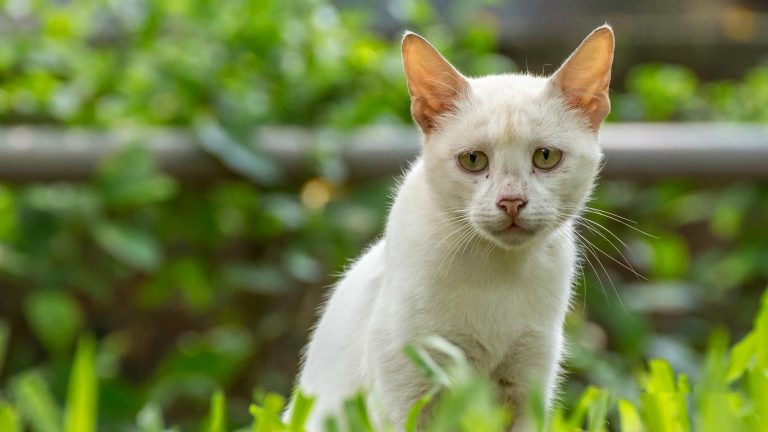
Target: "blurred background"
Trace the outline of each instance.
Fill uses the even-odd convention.
[[[399,38],[405,28],[422,33],[467,75],[519,71],[550,74],[592,29],[608,21],[617,37],[610,122],[732,122],[768,123],[768,5],[758,0],[687,0],[638,2],[610,0],[488,1],[210,0],[7,0],[0,2],[0,389],[4,398],[26,391],[23,378],[40,377],[58,401],[63,399],[75,344],[81,334],[95,336],[101,430],[126,430],[143,407],[160,407],[171,423],[186,425],[199,420],[213,390],[222,388],[229,396],[231,424],[245,424],[253,395],[266,391],[288,393],[320,301],[348,262],[380,233],[400,162],[376,164],[376,153],[358,153],[359,165],[342,156],[356,127],[373,125],[415,141],[399,53]],[[635,176],[614,171],[599,187],[590,206],[620,215],[591,214],[587,217],[612,232],[584,229],[582,233],[598,249],[584,267],[567,327],[573,345],[563,397],[566,402],[591,382],[630,399],[637,391],[631,379],[648,358],[666,357],[676,369],[696,377],[710,332],[724,327],[736,339],[748,329],[768,279],[768,187],[764,178],[739,175]],[[416,149],[416,142],[383,141]],[[685,151],[674,162],[685,172]]]

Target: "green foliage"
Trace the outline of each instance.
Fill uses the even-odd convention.
[[[0,9],[5,30],[0,48],[0,124],[115,129],[122,144],[87,182],[0,186],[0,389],[0,430],[11,430],[19,424],[32,431],[59,431],[67,428],[162,431],[167,423],[194,430],[246,424],[252,388],[287,393],[317,304],[338,271],[380,232],[393,180],[348,185],[345,164],[337,158],[335,133],[361,124],[410,122],[397,41],[375,32],[369,11],[357,8],[339,8],[327,0],[135,1],[86,0],[65,2],[5,2]],[[640,235],[610,215],[591,213],[587,217],[615,234],[581,231],[596,246],[621,261],[621,255],[650,281],[640,280],[609,258],[585,268],[568,326],[573,348],[563,408],[552,413],[552,430],[598,430],[615,417],[612,400],[619,399],[618,414],[624,431],[647,427],[655,406],[693,397],[700,408],[679,420],[711,425],[713,430],[765,424],[766,384],[754,365],[766,356],[766,330],[751,333],[726,355],[703,355],[712,326],[726,326],[736,335],[744,334],[768,278],[768,232],[763,228],[768,201],[765,185],[727,183],[707,186],[671,180],[639,185],[618,181],[603,181],[591,206],[640,221],[637,227],[655,236]],[[665,121],[692,120],[768,121],[768,67],[756,66],[737,81],[704,82],[692,71],[678,65],[640,65],[627,76],[626,92],[613,95],[613,120]],[[483,2],[457,2],[447,10],[411,0],[397,2],[395,25],[422,32],[469,75],[516,70],[510,59],[496,53],[499,28]],[[408,428],[414,430],[421,412],[445,386],[451,388],[439,400],[468,410],[447,411],[443,421],[493,430],[509,416],[490,402],[487,383],[470,377],[459,381],[433,357],[441,342],[408,351],[437,385],[411,410]],[[161,127],[189,129],[201,147],[237,175],[229,180],[181,182],[162,174],[144,147],[146,136]],[[262,152],[254,129],[265,123],[331,127],[339,131],[315,135],[309,159],[311,182],[295,186]],[[697,377],[711,391],[683,393],[676,380],[673,392],[651,392],[629,377],[654,357],[662,357],[685,376]],[[284,398],[270,393],[253,406],[254,430],[279,430]],[[361,397],[349,403],[346,417],[332,421],[340,431],[350,422],[366,428],[367,410]],[[311,407],[310,399],[299,399],[287,430],[299,430]],[[309,205],[306,196],[318,184],[329,196],[321,207]],[[531,407],[538,425],[544,427],[543,406],[534,400]],[[96,335],[91,348],[76,343],[83,331]],[[671,373],[663,363],[653,363],[649,377]],[[199,414],[210,404],[212,415],[206,423]],[[77,344],[78,353],[72,366],[69,355]]]
[[[13,398],[18,411],[31,430],[38,432],[54,432],[61,431],[62,412],[51,393],[42,376],[36,371],[26,371],[14,378],[11,389]]]
[[[620,430],[625,432],[642,431],[656,432],[740,430],[751,431],[763,430],[768,424],[765,409],[768,398],[768,364],[764,356],[768,339],[763,337],[768,321],[768,294],[766,294],[752,331],[727,353],[723,332],[713,336],[704,373],[692,389],[685,375],[676,376],[666,360],[652,360],[640,378],[642,388],[637,404],[621,399],[616,407],[608,392],[594,387],[587,388],[567,415],[563,406],[556,407],[552,416],[546,418],[532,406],[528,411],[539,431],[558,432],[585,431],[594,432],[610,430],[610,411],[618,409]],[[429,420],[424,425],[426,431],[505,431],[513,419],[508,411],[497,403],[493,385],[472,368],[458,349],[440,338],[429,337],[407,348],[408,355],[434,385],[426,397],[431,399]],[[95,407],[97,384],[94,374],[95,348],[93,339],[80,340],[73,364],[63,431],[95,431],[97,413]],[[255,432],[302,432],[313,404],[312,399],[296,391],[291,415],[285,423],[281,417],[286,400],[277,393],[266,394],[260,404],[252,404],[249,410],[253,418],[250,429]],[[57,406],[34,372],[28,372],[16,381],[26,390],[14,394],[14,401],[34,431],[59,431],[60,417]],[[328,431],[339,430],[338,425],[344,425],[345,430],[363,431],[392,430],[388,425],[377,425],[363,394],[358,394],[346,402],[338,418],[330,418]],[[203,431],[222,432],[226,430],[226,398],[220,390],[213,394]],[[21,430],[15,406],[0,400],[0,425],[9,431]],[[139,415],[138,424],[140,430],[163,430],[161,414],[152,408]],[[425,405],[420,399],[414,406],[415,417],[407,421],[406,430],[415,430]]]
[[[300,431],[307,420],[314,404],[314,399],[308,397],[299,391],[295,391],[292,397],[292,404],[291,415],[288,424],[289,429],[292,431]]]
[[[741,82],[724,81],[701,83],[692,70],[678,65],[651,64],[638,66],[632,69],[628,75],[626,85],[628,93],[615,96],[611,119],[653,121],[693,121],[724,120],[758,122],[768,122],[768,66],[758,66],[748,71]]]
[[[0,401],[0,430],[11,432],[16,432],[21,431],[20,421],[18,415],[16,411],[11,405],[4,401]]]
[[[0,372],[2,372],[2,368],[6,353],[7,349],[8,342],[10,330],[6,322],[4,321],[0,321]]]
[[[67,405],[64,417],[64,432],[93,432],[97,430],[97,395],[98,389],[95,364],[95,342],[90,338],[85,338],[79,342],[73,363],[67,395]]]
[[[76,300],[67,291],[41,290],[33,293],[25,299],[25,316],[30,328],[38,339],[53,354],[63,353],[75,339],[82,326],[82,313]]]
[[[210,410],[207,429],[204,429],[208,432],[222,432],[226,431],[226,402],[224,394],[220,391],[216,391],[211,398]]]

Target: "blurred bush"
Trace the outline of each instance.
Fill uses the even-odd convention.
[[[17,0],[3,3],[0,51],[0,123],[111,128],[169,126],[190,128],[198,133],[202,147],[244,176],[239,180],[180,183],[160,173],[139,140],[127,143],[87,182],[0,186],[0,388],[25,387],[23,371],[35,366],[58,400],[63,400],[75,342],[82,333],[95,335],[95,366],[101,381],[99,422],[104,429],[117,429],[160,406],[176,424],[196,419],[215,388],[226,388],[234,422],[245,422],[253,388],[287,392],[318,303],[336,272],[381,230],[393,179],[363,184],[347,184],[332,151],[313,154],[315,177],[303,186],[282,182],[280,172],[255,147],[240,145],[257,125],[278,123],[346,128],[362,124],[408,122],[408,104],[397,43],[369,30],[372,24],[364,8],[339,9],[325,0],[250,0],[219,2],[183,0],[36,2]],[[610,386],[629,398],[639,390],[625,378],[649,356],[667,357],[675,367],[695,376],[710,329],[724,325],[743,335],[757,307],[757,296],[768,281],[765,221],[768,203],[765,185],[741,184],[702,185],[678,180],[639,185],[620,181],[602,184],[592,205],[641,222],[636,226],[655,238],[632,231],[624,220],[597,211],[588,218],[607,227],[627,245],[597,227],[583,229],[587,239],[610,255],[585,267],[569,328],[575,344],[569,395],[578,394],[587,381]],[[633,70],[626,84],[629,93],[615,95],[612,120],[724,120],[765,121],[768,117],[768,67],[756,67],[739,82],[700,83],[692,71],[669,65],[645,65]],[[465,2],[441,13],[424,2],[405,2],[399,7],[402,26],[424,34],[469,75],[516,70],[513,62],[495,53],[498,28],[482,2]],[[444,13],[460,14],[467,26],[456,30],[441,24]],[[639,280],[620,264],[623,255],[648,281]]]

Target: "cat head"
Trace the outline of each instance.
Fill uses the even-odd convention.
[[[594,30],[553,75],[541,77],[524,74],[508,74],[471,78],[465,77],[423,38],[413,33],[405,33],[402,44],[402,53],[411,101],[411,114],[422,131],[423,160],[431,196],[448,218],[461,220],[485,238],[506,249],[515,248],[554,231],[580,211],[590,195],[598,173],[602,155],[597,139],[599,127],[610,110],[608,94],[615,37],[607,25]]]

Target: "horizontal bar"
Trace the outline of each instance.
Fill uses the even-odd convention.
[[[684,177],[706,179],[768,179],[768,125],[713,123],[621,123],[602,126],[600,141],[607,155],[603,175],[610,178],[649,179],[665,177]],[[0,181],[23,182],[87,179],[100,161],[127,144],[138,142],[146,144],[164,171],[181,179],[202,180],[231,176],[231,172],[203,149],[195,134],[183,129],[118,129],[114,130],[72,129],[32,126],[0,127]],[[338,161],[333,174],[343,180],[361,180],[397,175],[419,153],[419,138],[415,127],[377,125],[344,132],[322,129],[313,130],[294,127],[267,127],[259,129],[250,145],[257,147],[278,164],[289,179],[301,180],[316,171],[317,162],[322,154]]]

